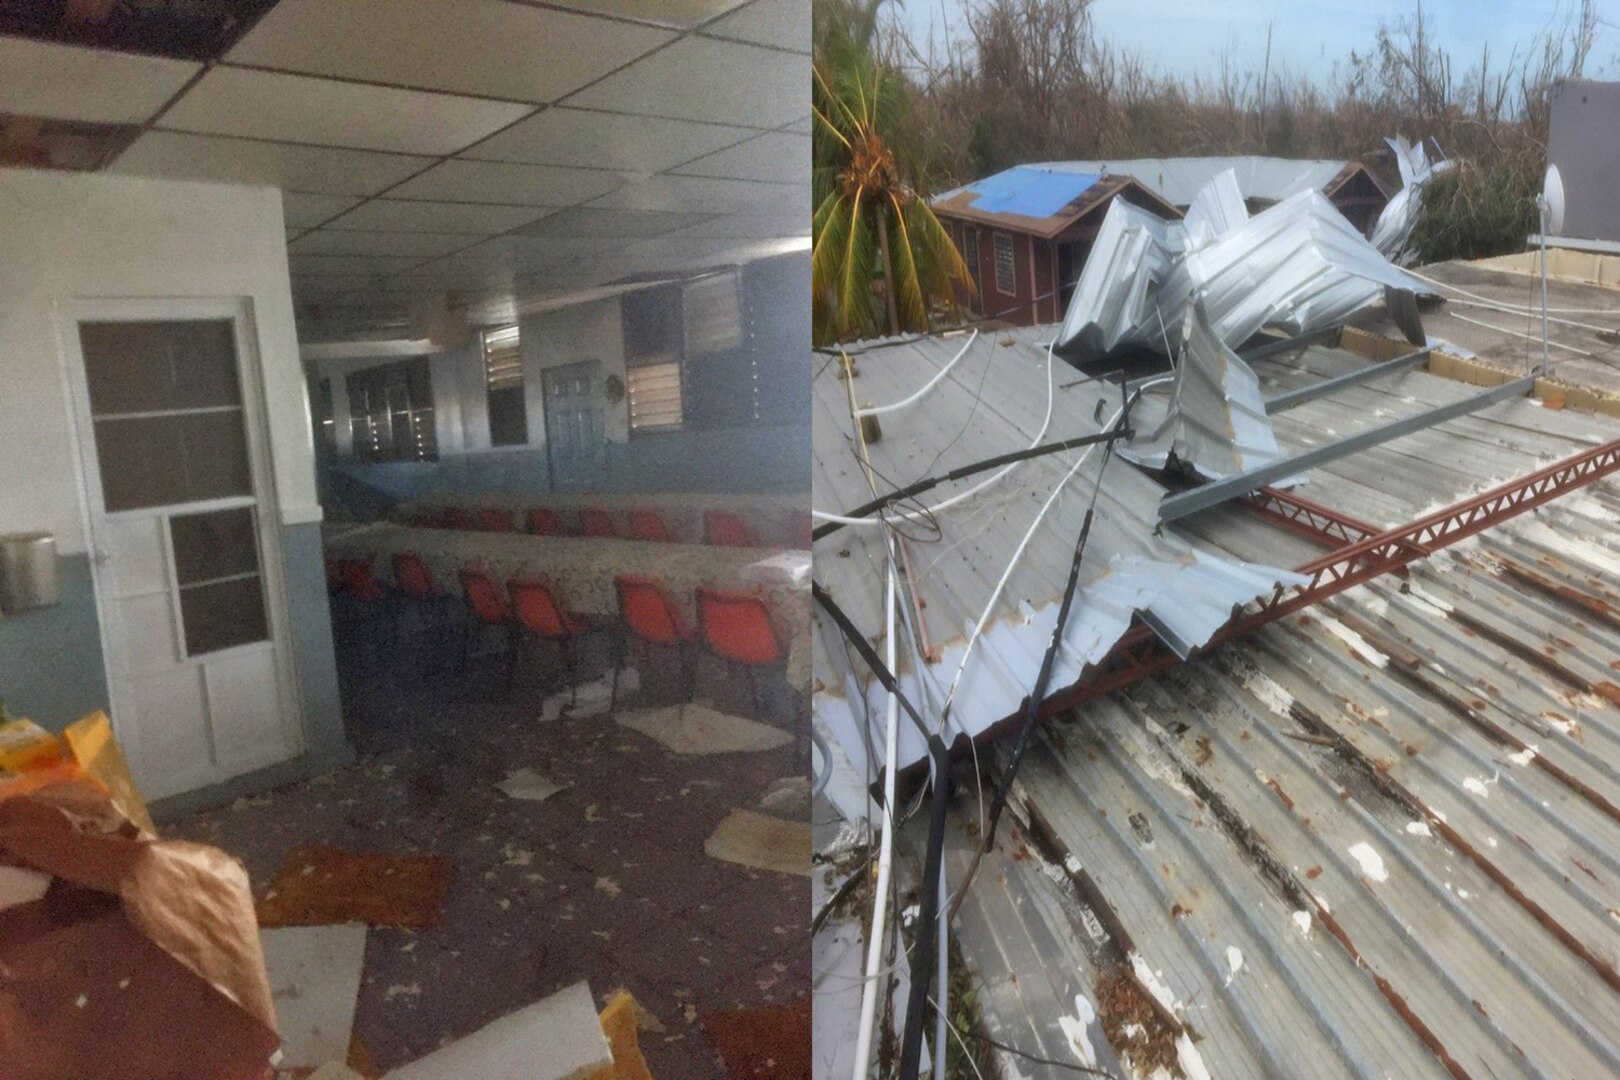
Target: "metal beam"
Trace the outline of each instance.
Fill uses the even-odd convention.
[[[1410,367],[1428,358],[1432,350],[1426,348],[1352,371],[1278,395],[1265,401],[1266,413],[1271,414],[1292,408],[1321,396],[1327,395],[1349,386],[1358,385]]]
[[[1239,354],[1246,363],[1284,353],[1296,351],[1311,345],[1337,339],[1342,328],[1340,324],[1331,326],[1293,337],[1271,342]]]
[[[1247,636],[1267,624],[1383,574],[1395,572],[1433,552],[1506,521],[1620,470],[1620,441],[1616,439],[1404,525],[1354,542],[1298,567],[1297,572],[1311,579],[1305,586],[1280,588],[1255,607],[1237,614],[1192,655],[1197,656],[1231,640]],[[1136,623],[1075,687],[1049,698],[1042,713],[1055,713],[1111,692],[1180,663],[1181,659],[1143,623]]]
[[[1265,486],[1242,503],[1258,516],[1314,542],[1336,549],[1358,542],[1383,531],[1377,526],[1319,504],[1293,493]]]
[[[1526,376],[1473,396],[1343,438],[1233,476],[1165,497],[1160,501],[1159,518],[1161,523],[1172,521],[1240,497],[1274,482],[1360,451],[1469,413],[1512,397],[1525,395],[1533,387],[1535,376]]]

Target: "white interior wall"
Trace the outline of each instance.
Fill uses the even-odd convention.
[[[86,550],[77,469],[59,339],[58,304],[70,298],[234,296],[251,299],[268,415],[276,493],[283,525],[319,522],[307,388],[298,350],[288,274],[281,196],[278,189],[0,168],[0,533],[43,529],[55,533],[62,553]]]
[[[625,376],[625,355],[621,306],[617,296],[530,315],[521,324],[521,340],[524,359],[530,443],[544,444],[543,372],[546,368],[587,361],[601,362],[599,378],[602,382],[610,375]],[[609,402],[604,399],[604,430],[607,441],[622,443],[629,440],[628,407],[624,401]]]

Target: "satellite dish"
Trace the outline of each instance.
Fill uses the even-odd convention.
[[[1560,235],[1563,227],[1566,204],[1565,191],[1560,172],[1556,165],[1549,164],[1545,174],[1542,194],[1546,212],[1545,232],[1551,235]]]

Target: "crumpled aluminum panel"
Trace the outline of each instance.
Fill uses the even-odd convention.
[[[1151,434],[1137,437],[1119,453],[1142,466],[1164,469],[1174,461],[1206,480],[1219,479],[1270,463],[1281,456],[1256,373],[1215,335],[1201,302],[1189,309],[1170,403],[1162,421]]]
[[[1380,297],[1384,286],[1416,292],[1427,291],[1421,282],[1393,265],[1319,192],[1307,189],[1264,210],[1211,241],[1177,254],[1170,249],[1168,231],[1153,229],[1151,214],[1132,207],[1109,229],[1121,200],[1111,204],[1071,301],[1058,340],[1059,347],[1101,354],[1132,343],[1162,351],[1177,348],[1186,310],[1196,297],[1203,296],[1215,332],[1226,345],[1237,346],[1268,324],[1296,334],[1336,323]],[[1124,309],[1113,306],[1121,294],[1135,301]],[[1163,247],[1151,245],[1164,234]]]
[[[1435,175],[1453,167],[1453,162],[1443,159],[1430,163],[1423,143],[1410,144],[1402,136],[1385,140],[1395,155],[1403,186],[1384,208],[1372,229],[1371,242],[1388,259],[1400,266],[1409,266],[1417,259],[1417,253],[1408,246],[1421,212],[1421,191]]]

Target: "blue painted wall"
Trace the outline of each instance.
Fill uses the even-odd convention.
[[[55,733],[89,712],[108,709],[108,695],[92,578],[87,554],[63,555],[58,562],[60,604],[0,618],[0,696],[10,717],[29,717]]]

